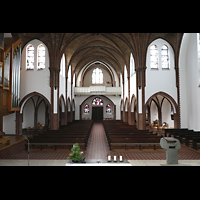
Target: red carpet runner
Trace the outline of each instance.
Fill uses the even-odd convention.
[[[109,148],[108,144],[104,130],[103,124],[100,122],[94,122],[93,125],[90,135],[90,136],[86,152],[86,159],[106,159],[109,152]]]

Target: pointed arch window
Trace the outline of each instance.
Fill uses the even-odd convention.
[[[40,44],[37,49],[37,69],[44,69],[45,67],[45,46],[42,44]]]
[[[101,69],[99,68],[95,68],[92,73],[92,84],[102,84],[103,82],[103,73]]]
[[[87,103],[84,108],[84,113],[89,113],[89,105]]]
[[[151,69],[158,69],[158,49],[156,45],[152,45],[150,48],[150,65]]]
[[[134,59],[132,55],[132,54],[131,52],[130,63],[130,77],[131,77],[135,74],[135,70],[134,67],[135,69],[134,64]]]
[[[32,44],[31,44],[27,46],[26,51],[26,56],[27,54],[26,59],[26,69],[29,70],[30,68],[30,70],[34,69],[34,48]]]
[[[101,98],[97,97],[93,99],[92,104],[93,105],[104,105],[103,100]]]
[[[109,103],[106,107],[106,113],[111,113],[112,112],[111,107],[111,105]]]
[[[167,45],[163,45],[161,49],[161,57],[162,69],[169,69],[169,55],[168,46]]]

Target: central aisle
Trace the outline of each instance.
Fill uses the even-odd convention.
[[[106,137],[104,129],[102,122],[94,122],[93,125],[90,135],[89,141],[87,146],[86,155],[86,159],[107,159],[107,156],[109,152],[109,146]]]

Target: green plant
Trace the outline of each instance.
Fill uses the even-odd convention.
[[[80,152],[80,148],[78,143],[74,143],[76,144],[73,144],[73,146],[71,150],[72,153],[71,153],[67,159],[69,160],[70,159],[73,161],[77,162],[84,161],[84,157],[83,159],[82,154],[84,152]]]

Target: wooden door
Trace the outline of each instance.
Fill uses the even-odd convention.
[[[92,107],[92,118],[94,121],[103,120],[103,107]]]

